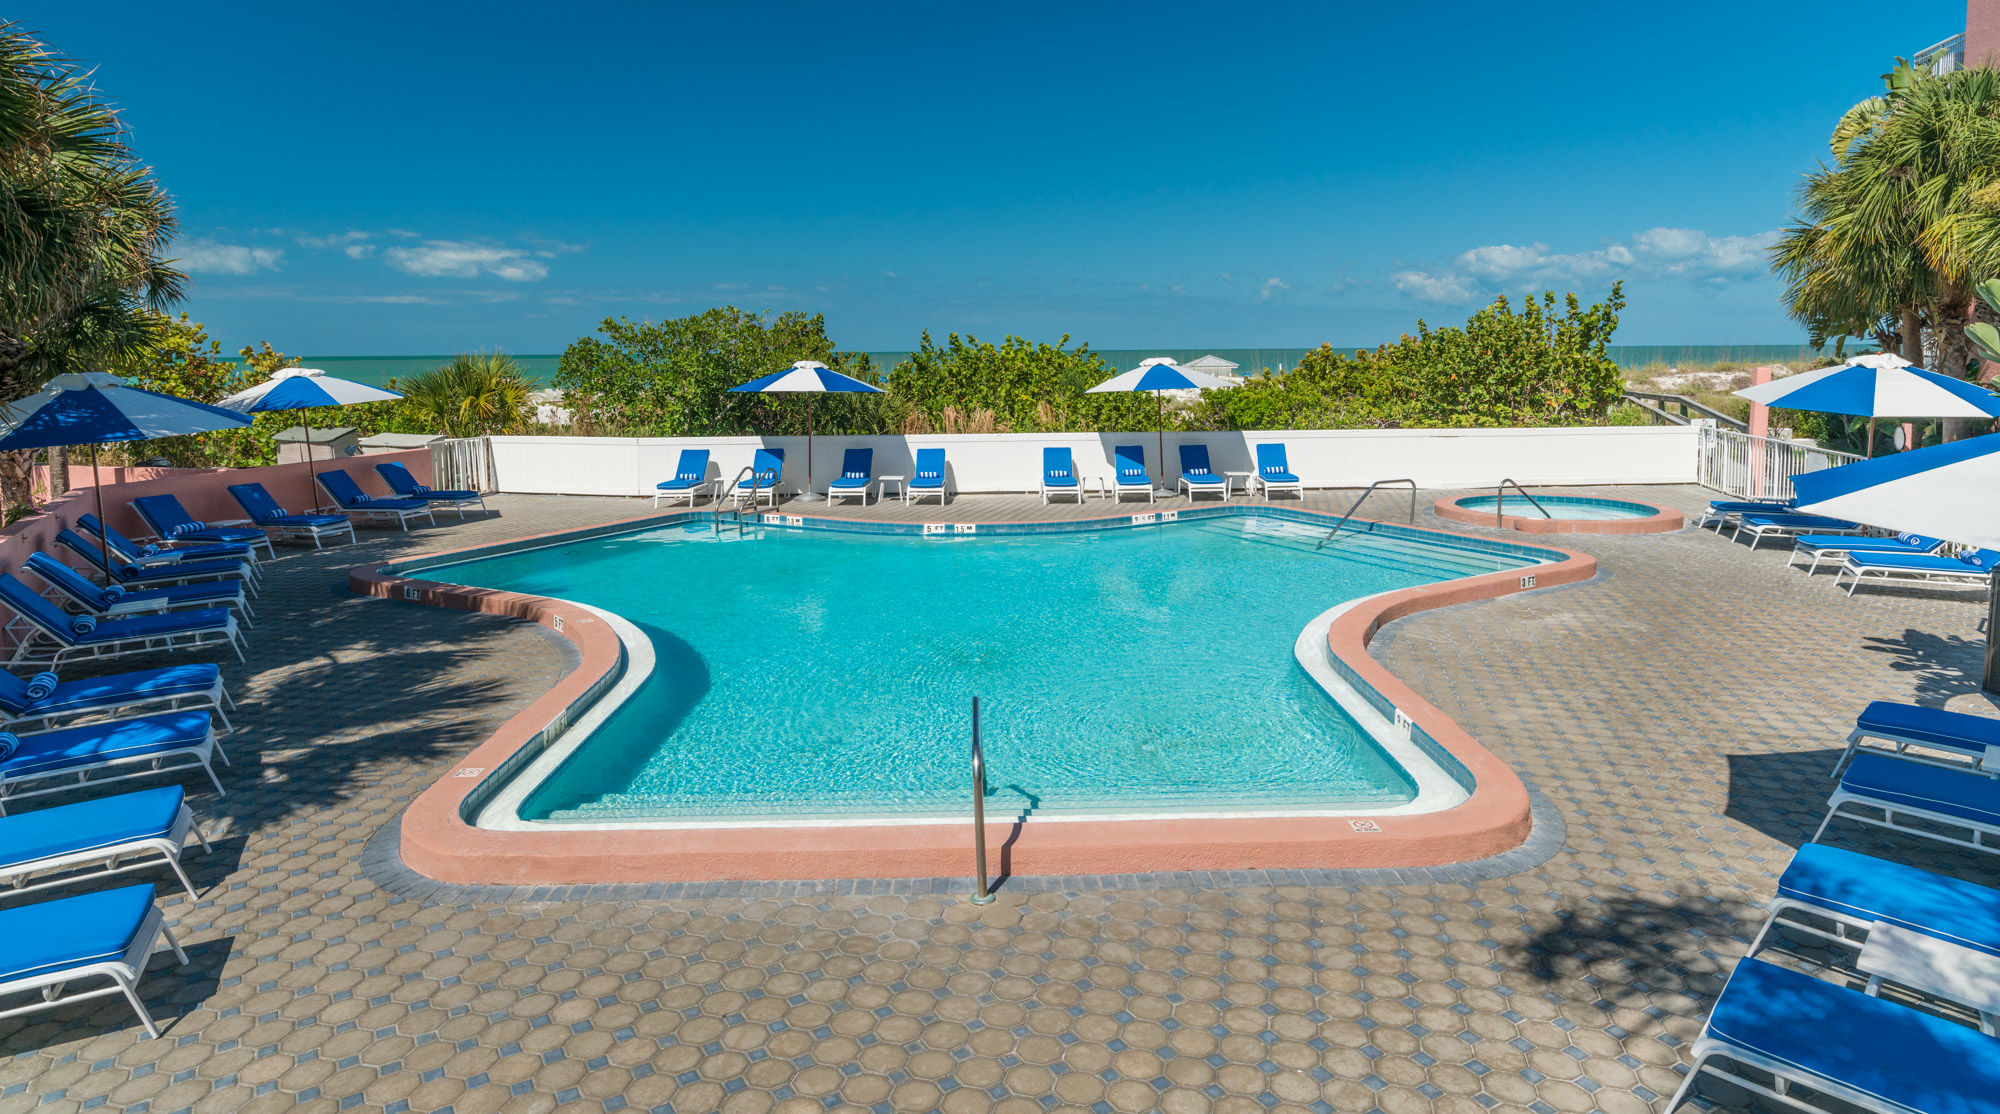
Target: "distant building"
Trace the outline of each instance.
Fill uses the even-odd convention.
[[[1221,378],[1241,378],[1240,365],[1215,355],[1209,354],[1180,365],[1188,370]]]
[[[358,430],[352,427],[311,427],[310,434],[312,460],[325,461],[360,453]],[[273,436],[277,444],[276,463],[300,463],[307,459],[307,427],[289,427]]]

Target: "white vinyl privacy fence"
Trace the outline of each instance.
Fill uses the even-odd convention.
[[[1787,440],[1751,436],[1731,430],[1702,425],[1700,431],[1698,483],[1740,498],[1791,498],[1794,494],[1791,482],[1793,476],[1857,461],[1862,457]]]
[[[437,490],[471,490],[484,493],[495,491],[492,476],[489,439],[482,437],[434,441],[429,445],[432,468],[432,487]]]
[[[1230,433],[1168,433],[1163,440],[1168,466],[1161,470],[1161,437],[1155,433],[1079,434],[987,434],[816,438],[809,478],[805,437],[646,438],[494,437],[486,440],[493,489],[506,492],[608,495],[651,495],[657,483],[671,477],[682,449],[708,449],[710,476],[728,483],[749,464],[758,447],[784,450],[784,486],[822,490],[838,473],[846,448],[873,449],[873,474],[910,476],[918,448],[945,449],[949,490],[955,493],[1038,491],[1044,447],[1068,447],[1082,478],[1111,477],[1114,446],[1140,445],[1154,477],[1170,486],[1179,475],[1178,446],[1205,444],[1216,471],[1252,472],[1256,444],[1283,443],[1292,469],[1312,488],[1361,487],[1381,479],[1410,478],[1425,487],[1482,487],[1510,478],[1529,486],[1674,483],[1695,482],[1700,431],[1694,426],[1540,429],[1398,430],[1333,430]]]

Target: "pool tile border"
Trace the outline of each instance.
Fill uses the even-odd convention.
[[[566,888],[576,886],[714,882],[827,878],[944,879],[962,873],[973,840],[965,825],[932,825],[651,830],[499,831],[478,828],[469,819],[499,785],[538,753],[620,676],[625,655],[617,635],[589,609],[562,600],[435,582],[408,573],[546,545],[717,519],[710,511],[684,510],[448,551],[350,571],[349,585],[357,594],[530,620],[572,641],[581,657],[580,665],[427,788],[397,821],[396,852],[407,869],[444,887]],[[1468,800],[1447,810],[1410,816],[1160,819],[988,824],[989,846],[1008,848],[999,868],[1021,877],[1161,877],[1212,873],[1347,875],[1457,869],[1511,854],[1536,842],[1532,792],[1513,770],[1367,654],[1367,642],[1382,624],[1418,611],[1590,579],[1596,559],[1560,550],[1473,538],[1426,528],[1356,520],[1349,528],[1420,538],[1428,543],[1521,556],[1544,563],[1369,597],[1336,620],[1327,632],[1332,659],[1366,697],[1401,713],[1422,745],[1471,791]],[[977,523],[973,534],[994,535],[1098,530],[1250,514],[1323,525],[1335,515],[1260,504],[1183,509],[1173,516],[1120,514],[1060,523]],[[759,525],[921,536],[924,523],[868,523],[777,513]]]
[[[1477,496],[1448,496],[1435,501],[1432,510],[1439,519],[1462,524],[1496,528],[1495,518],[1499,518],[1499,527],[1532,534],[1634,535],[1677,532],[1686,525],[1683,512],[1634,499],[1610,499],[1562,494],[1565,500],[1604,505],[1633,505],[1649,507],[1654,513],[1649,517],[1599,520],[1577,519],[1554,519],[1529,516],[1503,515],[1478,511],[1459,505],[1458,500]]]

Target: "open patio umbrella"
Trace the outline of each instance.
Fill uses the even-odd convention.
[[[71,445],[88,445],[98,520],[104,523],[103,486],[96,472],[96,445],[199,433],[247,425],[251,420],[240,413],[126,385],[123,380],[106,372],[66,373],[52,378],[41,392],[0,407],[0,449],[24,449]],[[104,569],[110,568],[108,535],[102,538]]]
[[[1896,419],[1985,418],[2000,417],[2000,397],[1975,383],[1912,366],[1895,354],[1873,354],[1850,358],[1842,365],[1789,376],[1737,391],[1736,395],[1771,407],[1869,417],[1868,454],[1872,458],[1875,422],[1879,417]]]
[[[401,394],[327,375],[323,370],[291,366],[277,371],[270,379],[220,401],[218,405],[244,414],[324,407],[333,407],[399,399]],[[308,477],[306,510],[318,506],[312,457],[311,425],[307,422],[304,446]]]
[[[1087,389],[1086,393],[1135,392],[1153,392],[1158,400],[1159,465],[1163,488],[1167,474],[1164,453],[1164,392],[1174,390],[1217,389],[1235,386],[1231,382],[1180,367],[1168,357],[1147,358],[1136,368]]]
[[[730,393],[883,393],[881,388],[830,369],[823,363],[813,360],[796,361],[788,368],[756,379],[730,389]],[[814,502],[824,498],[811,491],[813,448],[813,407],[808,403],[808,423],[807,490],[799,497],[799,501]]]

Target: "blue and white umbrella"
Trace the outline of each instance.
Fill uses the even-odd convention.
[[[96,448],[97,444],[136,441],[206,432],[249,425],[250,419],[234,411],[126,385],[123,380],[106,372],[67,373],[53,377],[42,391],[0,407],[0,449],[26,449],[70,445],[88,445],[99,521],[104,521],[102,485],[96,475]],[[109,568],[108,536],[104,541],[104,568]]]
[[[1791,478],[1801,512],[1830,515],[1890,530],[1927,535],[1988,548],[2000,548],[2000,511],[1994,504],[1993,493],[2000,490],[2000,434],[1991,434],[1806,473]]]
[[[276,371],[270,379],[221,400],[218,405],[244,414],[324,407],[335,407],[403,398],[397,393],[328,375],[320,369],[291,367]],[[307,509],[319,504],[314,482],[310,423],[305,423],[305,461],[308,474]]]
[[[1168,357],[1146,358],[1136,369],[1117,375],[1089,389],[1084,393],[1153,392],[1158,400],[1159,464],[1163,478],[1167,474],[1164,453],[1164,391],[1218,389],[1235,386],[1232,382],[1181,367]]]
[[[730,389],[730,393],[883,393],[881,388],[831,369],[821,362],[814,360],[800,360],[785,369],[753,380]],[[810,491],[813,459],[813,411],[809,403],[808,421],[807,491],[799,496],[800,501],[817,501],[822,497]]]
[[[1870,418],[1869,448],[1872,456],[1874,419],[1882,419],[2000,418],[2000,398],[1979,384],[1915,367],[1893,354],[1873,354],[1851,358],[1841,365],[1790,376],[1737,391],[1735,395],[1769,406]]]

